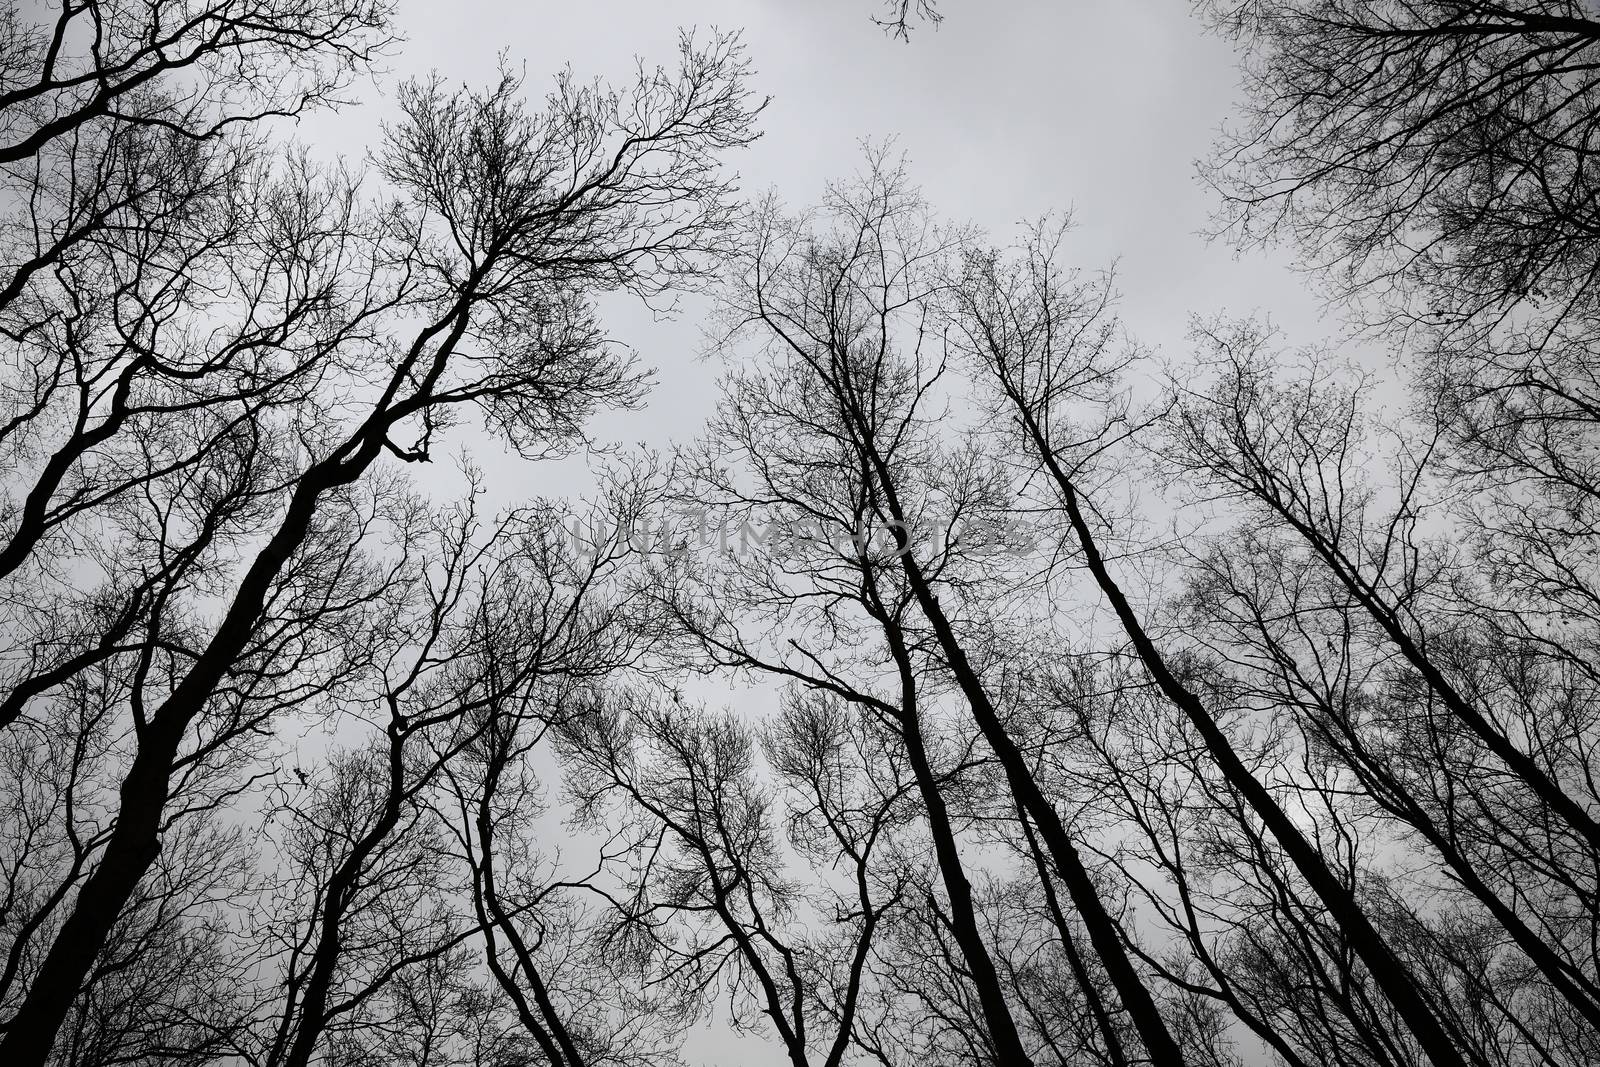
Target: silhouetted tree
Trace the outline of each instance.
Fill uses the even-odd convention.
[[[861,704],[898,728],[916,779],[949,909],[947,921],[984,1022],[988,1056],[1001,1063],[1030,1059],[982,930],[940,768],[925,748],[934,693],[957,692],[975,726],[1008,791],[1039,833],[1054,876],[1083,919],[1087,945],[1153,1057],[1179,1063],[1182,1058],[1057,810],[1043,792],[989,678],[1008,655],[994,638],[988,600],[1007,580],[995,558],[966,545],[950,523],[1010,516],[1012,487],[1001,467],[970,441],[938,433],[941,382],[947,370],[935,333],[952,260],[968,236],[938,227],[896,169],[876,164],[858,183],[836,188],[817,219],[790,219],[769,208],[726,299],[735,337],[755,337],[764,365],[736,373],[708,444],[688,460],[693,480],[685,496],[710,505],[717,516],[772,531],[807,529],[774,551],[756,552],[729,565],[725,577],[681,592],[667,602],[675,625],[692,635],[714,662],[789,678]]]
[[[1106,392],[1116,387],[1117,362],[1107,360],[1106,333],[1098,327],[1107,303],[1103,287],[1064,275],[1056,260],[1057,238],[1048,230],[1036,230],[1013,260],[980,253],[969,262],[958,299],[957,341],[987,377],[997,410],[1017,437],[1018,448],[1049,486],[1064,530],[1076,543],[1083,565],[1113,611],[1133,650],[1157,687],[1187,717],[1229,787],[1236,791],[1310,888],[1431,1060],[1442,1065],[1465,1062],[1420,987],[1363,909],[1353,887],[1337,873],[1316,842],[1295,821],[1286,805],[1251,769],[1194,684],[1176,672],[1112,572],[1101,546],[1107,523],[1085,502],[1086,483],[1095,478],[1100,455],[1131,428],[1113,401],[1108,407]]]
[[[606,941],[611,919],[608,908],[595,915],[581,896],[607,893],[599,879],[619,860],[615,829],[600,842],[595,868],[585,873],[563,869],[561,850],[541,850],[534,828],[547,814],[548,801],[540,757],[548,758],[549,740],[589,714],[604,681],[634,660],[639,652],[626,621],[630,600],[616,588],[617,567],[632,554],[624,532],[645,497],[625,482],[587,526],[601,535],[579,542],[554,505],[533,510],[483,580],[494,595],[477,611],[484,681],[493,683],[466,713],[474,725],[471,739],[459,753],[442,752],[435,808],[456,839],[452,851],[467,871],[470,908],[481,932],[484,962],[527,1038],[549,1064],[575,1067],[654,1064],[668,1060],[684,1014],[677,1002],[643,988],[645,971],[631,966]]]
[[[743,89],[744,59],[732,37],[702,47],[685,40],[677,73],[643,69],[626,95],[563,78],[542,113],[526,110],[509,75],[485,93],[447,93],[435,82],[409,86],[376,168],[396,199],[380,209],[362,205],[349,180],[323,177],[303,163],[225,179],[244,183],[223,205],[252,207],[239,225],[249,265],[212,275],[196,258],[228,256],[227,243],[179,244],[171,261],[139,255],[139,242],[160,240],[160,228],[138,229],[127,261],[138,280],[148,262],[162,272],[151,292],[128,289],[129,305],[185,322],[172,336],[140,327],[89,380],[62,379],[79,413],[67,444],[40,463],[27,498],[86,540],[81,560],[39,554],[41,510],[25,503],[15,518],[20,561],[10,577],[38,634],[15,628],[31,658],[9,688],[11,729],[28,733],[82,671],[110,666],[125,680],[108,728],[119,746],[103,834],[70,872],[71,891],[52,906],[58,922],[11,1001],[0,1050],[11,1062],[41,1063],[120,917],[159,854],[171,808],[190,781],[214,772],[291,709],[303,714],[373,672],[382,645],[369,639],[389,584],[378,531],[392,526],[396,476],[378,463],[425,461],[458,412],[474,410],[523,455],[549,454],[581,445],[583,419],[599,406],[631,403],[640,382],[629,357],[599,335],[589,294],[622,289],[651,298],[704,275],[706,254],[726,240],[730,188],[715,159],[751,139],[756,106]],[[83,586],[72,566],[108,574],[106,593],[52,608],[51,588]],[[69,346],[79,334],[72,317],[48,316]],[[87,309],[120,330],[115,300]],[[80,481],[86,459],[108,485]],[[19,459],[37,455],[30,423]],[[77,368],[69,351],[54,366]]]
[[[1418,322],[1501,317],[1525,301],[1555,309],[1592,304],[1594,197],[1592,163],[1597,83],[1591,69],[1600,31],[1589,7],[1578,0],[1264,3],[1209,0],[1197,5],[1214,26],[1242,43],[1247,93],[1242,124],[1221,146],[1209,172],[1225,195],[1226,217],[1247,240],[1287,230],[1315,264],[1350,287],[1393,286],[1419,301],[1411,310]]]

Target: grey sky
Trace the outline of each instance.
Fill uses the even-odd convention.
[[[1138,339],[1181,361],[1188,315],[1268,310],[1300,340],[1307,339],[1319,305],[1281,257],[1235,254],[1200,237],[1213,195],[1195,179],[1193,166],[1229,113],[1237,80],[1230,46],[1203,33],[1183,0],[1088,0],[997,3],[945,0],[941,28],[919,27],[909,45],[889,38],[869,21],[875,0],[597,0],[576,4],[411,0],[401,6],[400,29],[409,38],[390,64],[389,82],[436,69],[449,80],[479,84],[492,76],[499,51],[526,65],[529,95],[541,93],[558,67],[569,61],[578,75],[627,79],[635,56],[670,64],[678,27],[743,27],[760,91],[773,97],[758,145],[735,158],[748,193],[774,189],[795,208],[816,200],[825,182],[859,167],[861,140],[894,137],[935,209],[948,218],[976,223],[1003,240],[1017,221],[1070,207],[1079,225],[1068,248],[1075,263],[1092,269],[1119,258],[1124,320]],[[715,367],[695,358],[701,333],[693,312],[663,324],[629,301],[608,307],[608,328],[658,370],[659,381],[645,412],[600,420],[602,435],[660,445],[693,433],[709,407]],[[305,120],[296,135],[321,150],[351,153],[373,142],[389,96],[362,88],[363,106]],[[539,492],[582,490],[566,464],[554,484],[527,488]]]

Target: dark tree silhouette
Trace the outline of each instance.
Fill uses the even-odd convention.
[[[47,459],[30,494],[46,516],[95,534],[83,563],[104,562],[111,588],[76,612],[50,609],[49,586],[81,584],[63,558],[41,559],[39,509],[23,505],[13,541],[34,567],[12,573],[47,629],[31,642],[36,659],[12,685],[11,730],[32,731],[48,697],[87,669],[114,662],[127,679],[113,728],[126,755],[101,840],[74,863],[70,894],[52,907],[59,921],[12,1004],[0,1048],[10,1063],[42,1063],[117,922],[160,853],[172,806],[190,779],[212,773],[285,712],[339,697],[344,683],[371,669],[380,646],[363,637],[363,621],[380,614],[388,575],[374,536],[394,520],[395,475],[379,465],[423,461],[459,411],[473,410],[523,454],[546,454],[580,445],[584,418],[597,407],[631,402],[640,382],[628,356],[601,338],[588,295],[618,288],[652,298],[699,277],[728,230],[730,188],[715,158],[749,140],[757,104],[743,90],[744,60],[732,37],[700,46],[685,40],[677,72],[643,69],[626,95],[563,78],[542,113],[526,111],[509,76],[484,93],[445,93],[436,82],[409,87],[377,168],[398,199],[381,209],[361,205],[348,183],[291,160],[280,177],[266,169],[226,203],[260,204],[240,222],[252,273],[211,277],[194,260],[230,251],[213,240],[177,248],[176,271],[138,253],[160,230],[144,227],[112,261],[163,267],[154,292],[129,291],[133,307],[225,322],[237,307],[241,333],[212,354],[208,331],[185,325],[169,348],[160,332],[133,331],[118,370],[67,384],[79,398],[67,445]],[[106,457],[110,486],[77,488],[83,460]],[[70,343],[79,331],[72,317],[50,316]],[[119,539],[145,550],[111,565]],[[196,334],[203,342],[192,358],[180,354]],[[23,456],[39,454],[30,424]]]
[[[879,13],[873,16],[873,21],[895,37],[903,41],[908,40],[914,23],[921,21],[936,27],[942,22],[943,16],[938,9],[937,0],[882,0]]]
[[[1105,349],[1096,328],[1106,303],[1102,288],[1073,286],[1059,271],[1049,231],[1039,231],[1025,244],[1015,266],[991,256],[977,256],[967,274],[957,313],[962,347],[977,360],[1027,455],[1054,490],[1062,518],[1083,557],[1081,562],[1114,612],[1137,657],[1164,695],[1187,716],[1228,785],[1238,792],[1338,924],[1341,931],[1432,1061],[1441,1065],[1465,1063],[1422,990],[1363,909],[1352,887],[1338,877],[1313,839],[1299,827],[1283,804],[1249,767],[1195,688],[1175,672],[1112,572],[1101,548],[1105,525],[1082,496],[1083,468],[1091,468],[1121,421],[1113,406],[1111,420],[1085,429],[1074,417],[1075,408],[1101,400],[1117,369],[1099,359]]]
[[[335,99],[355,71],[382,53],[391,40],[387,27],[393,4],[376,0],[230,0],[153,5],[111,0],[62,4],[53,17],[41,10],[37,22],[14,6],[0,20],[0,165],[33,158],[52,142],[101,121],[165,130],[196,141],[270,115],[292,116]]]
[[[1412,312],[1421,322],[1503,316],[1524,300],[1553,307],[1592,304],[1594,196],[1592,165],[1596,83],[1592,69],[1600,28],[1588,6],[1574,0],[1272,3],[1209,1],[1197,5],[1213,24],[1245,45],[1247,102],[1240,128],[1221,147],[1209,172],[1225,194],[1226,217],[1249,240],[1284,230],[1298,239],[1313,263],[1349,286],[1395,286],[1420,300]]]
[[[937,388],[946,369],[933,332],[951,261],[967,236],[937,228],[897,170],[877,160],[858,184],[838,187],[826,205],[825,229],[767,211],[727,299],[736,335],[754,335],[772,369],[737,375],[709,449],[691,462],[699,480],[689,495],[739,519],[814,527],[811,547],[750,563],[732,576],[749,587],[718,585],[692,591],[671,605],[673,619],[703,644],[715,661],[785,676],[871,708],[899,728],[919,789],[950,909],[948,918],[998,1063],[1030,1060],[979,924],[972,889],[933,760],[924,755],[923,673],[932,666],[935,690],[954,686],[1018,805],[1034,825],[1067,896],[1083,919],[1089,945],[1150,1054],[1162,1063],[1183,1059],[1061,817],[1042,790],[983,673],[995,652],[983,637],[984,588],[1002,582],[946,532],[925,536],[940,519],[992,516],[1010,507],[1003,472],[974,448],[939,440]],[[814,644],[776,636],[771,653],[739,638],[750,625],[707,604],[746,603],[778,626],[816,626]],[[855,683],[844,666],[868,634],[881,650]],[[863,683],[875,673],[894,680],[894,696],[879,695]],[[743,473],[725,466],[731,458],[754,478],[754,489],[742,489]]]

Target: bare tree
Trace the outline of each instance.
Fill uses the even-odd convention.
[[[613,950],[639,956],[651,983],[667,988],[696,1012],[719,993],[726,992],[733,1026],[742,1030],[764,1016],[791,1063],[838,1066],[853,1052],[859,1020],[873,996],[870,966],[879,929],[902,903],[908,883],[898,831],[908,820],[909,782],[876,726],[848,703],[801,691],[792,692],[780,716],[758,739],[734,718],[686,705],[677,694],[616,693],[563,730],[562,748],[571,788],[584,818],[624,826],[630,849],[619,889],[608,891],[618,911],[610,941]],[[769,786],[758,777],[764,761],[773,782]]]
[[[1101,285],[1074,285],[1055,263],[1056,238],[1048,231],[1035,231],[1011,265],[990,254],[974,258],[961,291],[958,325],[962,345],[988,377],[1000,412],[1017,435],[1020,446],[1050,487],[1065,525],[1082,553],[1082,561],[1155,684],[1187,716],[1230,787],[1237,790],[1326,908],[1430,1058],[1440,1065],[1465,1062],[1440,1022],[1423,991],[1362,908],[1351,886],[1339,878],[1322,852],[1245,761],[1193,685],[1176,673],[1112,573],[1100,545],[1105,523],[1084,502],[1085,471],[1091,479],[1099,456],[1128,430],[1120,415],[1085,426],[1077,414],[1082,407],[1095,408],[1115,381],[1115,362],[1107,366],[1104,334],[1097,329],[1107,302]]]
[[[1508,941],[1494,956],[1525,976],[1521,985],[1531,1003],[1556,996],[1574,1013],[1567,1035],[1541,1034],[1580,1060],[1593,1039],[1595,1000],[1588,934],[1595,912],[1587,756],[1567,746],[1590,730],[1581,708],[1588,672],[1572,669],[1571,633],[1547,643],[1528,640],[1526,625],[1504,621],[1528,601],[1518,585],[1485,588],[1454,542],[1462,527],[1444,520],[1455,508],[1430,502],[1461,486],[1418,452],[1400,449],[1392,488],[1382,492],[1360,473],[1372,441],[1364,425],[1360,388],[1343,387],[1315,369],[1295,378],[1273,369],[1269,335],[1243,326],[1212,335],[1230,359],[1213,392],[1190,399],[1175,434],[1175,462],[1257,506],[1279,533],[1251,538],[1248,560],[1205,559],[1206,607],[1219,651],[1247,668],[1246,678],[1297,711],[1307,735],[1348,771],[1375,809],[1404,826],[1451,877],[1445,893],[1463,913]],[[1284,436],[1280,419],[1294,419],[1293,433]],[[1531,1019],[1511,1009],[1518,1026]]]
[[[930,696],[953,689],[971,717],[1010,794],[1040,834],[1052,870],[1083,919],[1093,953],[1151,1055],[1165,1063],[1183,1060],[1153,998],[1130,961],[1120,932],[1058,811],[1040,787],[988,674],[1005,661],[1004,645],[979,635],[995,624],[985,605],[1007,578],[993,559],[980,562],[952,532],[961,523],[1010,515],[1012,489],[1003,470],[969,440],[942,438],[936,430],[945,365],[934,333],[951,263],[967,236],[938,228],[895,169],[876,164],[858,184],[836,188],[816,222],[769,212],[726,300],[736,336],[754,336],[772,370],[738,373],[711,442],[691,463],[696,479],[688,497],[713,503],[719,515],[776,529],[804,524],[815,532],[792,548],[734,563],[727,581],[679,594],[668,604],[676,624],[694,637],[715,662],[787,677],[871,708],[899,729],[918,784],[950,909],[948,917],[993,1047],[984,1054],[1006,1063],[1030,1059],[983,935],[936,762],[922,753]],[[770,632],[760,643],[748,637],[753,621]],[[884,675],[893,696],[868,682]],[[712,605],[738,604],[746,619]]]
[[[903,41],[908,40],[914,23],[921,21],[936,27],[943,21],[943,15],[938,9],[937,0],[882,0],[879,14],[873,16],[873,21],[887,32]]]
[[[393,5],[375,0],[212,0],[157,6],[111,0],[89,0],[61,5],[53,17],[32,18],[26,8],[12,7],[0,20],[0,165],[35,156],[52,141],[102,120],[168,130],[191,139],[209,138],[231,125],[253,122],[268,115],[292,116],[334,99],[353,73],[391,43],[386,27]]]
[[[1434,907],[1374,901],[1391,936],[1438,991],[1434,999],[1462,1042],[1488,1062],[1581,1062],[1594,1056],[1595,992],[1590,943],[1596,816],[1591,737],[1594,470],[1592,201],[1589,147],[1595,112],[1591,54],[1600,34],[1588,4],[1460,3],[1205,6],[1219,26],[1245,43],[1251,102],[1244,130],[1219,154],[1214,174],[1244,239],[1287,234],[1348,291],[1383,292],[1375,325],[1403,327],[1413,403],[1395,428],[1376,418],[1375,383],[1320,350],[1284,355],[1271,331],[1256,323],[1202,323],[1195,339],[1211,366],[1180,387],[1167,458],[1184,479],[1239,504],[1256,528],[1243,558],[1200,553],[1197,606],[1211,651],[1255,700],[1283,706],[1322,762],[1338,768],[1362,817],[1389,825],[1423,865]]]
[[[314,230],[362,249],[356,258],[300,258],[311,252],[268,224],[253,231],[294,275],[309,269],[343,275],[351,299],[330,307],[323,298],[306,344],[285,342],[271,332],[241,345],[260,370],[245,377],[237,429],[221,438],[237,455],[238,486],[187,464],[176,481],[181,494],[181,525],[215,539],[220,519],[240,517],[232,500],[249,499],[256,509],[231,540],[249,546],[245,564],[207,557],[206,597],[215,611],[168,605],[142,618],[163,621],[187,615],[183,643],[90,641],[126,653],[133,679],[125,706],[130,751],[117,790],[116,814],[23,994],[0,1045],[18,1063],[40,1063],[119,916],[158,854],[175,773],[230,757],[230,744],[330,691],[330,679],[367,669],[364,648],[348,628],[383,596],[383,566],[363,543],[394,476],[367,475],[384,455],[403,463],[428,459],[436,437],[459,411],[474,410],[526,455],[563,450],[581,442],[583,418],[597,406],[630,402],[639,377],[599,335],[587,294],[612,288],[656,296],[704,273],[702,254],[725,239],[730,188],[715,158],[748,141],[756,106],[742,88],[745,68],[736,40],[720,37],[704,48],[685,41],[677,73],[641,69],[631,93],[562,80],[543,113],[528,113],[509,77],[484,94],[446,94],[437,83],[421,84],[401,94],[405,118],[391,131],[380,174],[399,198],[391,207],[344,216],[344,199],[290,183],[285,205],[300,210]],[[207,406],[206,376],[176,376],[159,408],[180,413]],[[153,537],[158,560],[184,548]],[[272,307],[278,290],[246,291]],[[193,580],[163,586],[168,600]],[[206,506],[217,496],[235,511]]]
[[[1421,299],[1411,312],[1419,322],[1503,316],[1525,301],[1559,311],[1588,305],[1594,213],[1593,173],[1587,160],[1595,133],[1592,57],[1600,32],[1588,6],[1575,0],[1442,0],[1435,2],[1281,4],[1218,2],[1197,5],[1215,26],[1244,43],[1248,100],[1242,125],[1221,147],[1210,174],[1225,193],[1229,219],[1249,238],[1288,229],[1316,264],[1351,286],[1396,285]]]
[[[470,907],[480,928],[486,966],[529,1040],[552,1065],[604,1067],[668,1061],[682,1012],[672,1001],[626,985],[643,979],[607,948],[608,917],[587,915],[585,898],[605,891],[595,883],[614,860],[615,835],[600,843],[594,871],[567,870],[560,851],[546,855],[532,829],[548,812],[539,756],[549,757],[547,739],[590,711],[598,688],[639,654],[625,621],[631,602],[616,589],[616,570],[629,555],[626,520],[644,498],[625,482],[587,526],[605,531],[599,538],[579,543],[555,507],[532,511],[527,527],[485,580],[495,595],[478,612],[484,637],[483,662],[496,684],[469,713],[475,732],[459,758],[442,757],[434,808],[451,830],[454,854],[468,872]]]

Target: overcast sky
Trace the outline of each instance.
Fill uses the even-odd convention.
[[[859,168],[862,140],[893,138],[932,205],[945,218],[978,224],[1003,243],[1018,221],[1069,208],[1079,224],[1068,248],[1075,264],[1095,270],[1118,259],[1123,318],[1130,332],[1169,360],[1182,361],[1190,315],[1267,311],[1299,342],[1323,334],[1318,302],[1282,256],[1255,254],[1242,258],[1202,237],[1213,202],[1193,170],[1232,108],[1237,81],[1231,47],[1203,33],[1184,0],[942,1],[943,26],[918,28],[908,44],[890,38],[870,22],[876,0],[600,0],[512,5],[500,0],[402,3],[400,26],[408,40],[391,62],[386,84],[436,70],[453,82],[481,83],[493,76],[499,51],[526,67],[529,96],[541,95],[556,70],[568,62],[581,79],[598,75],[626,83],[636,56],[671,65],[679,27],[743,28],[760,93],[772,96],[759,143],[733,159],[751,195],[773,189],[795,209],[817,201],[825,183]],[[609,331],[657,370],[658,383],[644,411],[599,420],[602,437],[659,446],[694,435],[711,406],[717,367],[698,358],[702,329],[692,310],[675,322],[656,322],[645,309],[624,301],[607,303]],[[392,95],[368,86],[357,90],[366,105],[302,121],[296,135],[322,151],[357,155],[374,143]],[[584,493],[592,488],[583,463],[502,466],[474,443],[474,454],[493,465],[495,497]],[[740,1067],[782,1062],[775,1048],[732,1038],[720,1024],[693,1035],[685,1049],[690,1063]],[[433,477],[450,480],[454,468],[441,463]]]
[[[733,158],[750,193],[773,189],[794,208],[815,202],[827,180],[851,174],[861,164],[861,140],[891,138],[909,158],[911,174],[943,217],[979,224],[1003,242],[1019,220],[1070,208],[1078,225],[1068,250],[1076,264],[1095,269],[1118,259],[1123,316],[1130,331],[1169,359],[1183,359],[1186,320],[1193,313],[1269,311],[1299,341],[1309,340],[1317,329],[1318,303],[1281,256],[1236,254],[1201,237],[1213,200],[1193,170],[1232,108],[1238,78],[1230,45],[1202,32],[1184,0],[1093,0],[1002,2],[943,0],[944,24],[916,29],[909,44],[890,38],[870,21],[876,0],[591,0],[581,3],[402,0],[399,25],[408,40],[390,63],[386,83],[436,70],[450,80],[481,84],[493,74],[499,51],[526,65],[529,95],[542,94],[557,68],[569,62],[580,79],[597,75],[627,82],[635,56],[671,65],[679,27],[741,27],[757,74],[755,89],[772,97],[758,144]],[[659,372],[658,383],[646,411],[600,421],[601,434],[660,445],[693,434],[709,408],[716,367],[695,358],[702,337],[693,313],[664,324],[630,303],[608,304],[607,327]],[[358,153],[374,141],[390,96],[364,86],[364,106],[306,120],[295,135],[324,150]],[[582,491],[581,464],[537,473],[539,493]]]

